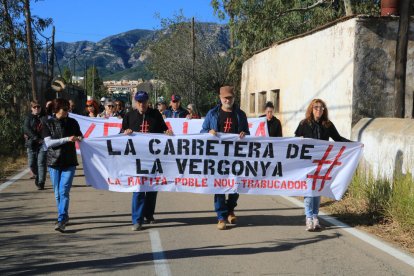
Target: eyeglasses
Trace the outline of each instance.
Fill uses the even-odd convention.
[[[320,110],[324,111],[326,109],[322,106],[314,106],[313,109],[316,110]]]
[[[42,107],[39,105],[35,106],[32,106],[32,108],[36,109],[40,109]]]

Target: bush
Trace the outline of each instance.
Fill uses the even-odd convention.
[[[391,217],[395,221],[399,223],[403,228],[407,230],[411,230],[414,225],[414,182],[413,178],[411,174],[406,174],[408,175],[403,175],[396,178],[393,184],[392,192],[388,210],[387,215]]]

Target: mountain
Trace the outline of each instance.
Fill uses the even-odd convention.
[[[147,56],[149,52],[149,45],[155,42],[164,35],[168,35],[168,32],[153,30],[148,30],[137,29],[110,36],[95,43],[88,41],[80,41],[71,43],[63,42],[56,42],[55,49],[57,62],[55,70],[57,74],[63,73],[63,67],[69,67],[72,72],[75,66],[75,75],[84,75],[85,65],[89,67],[95,64],[101,77],[105,80],[136,79],[142,78],[147,79],[152,78],[152,74],[147,69],[145,65]],[[202,24],[203,28],[208,34],[223,51],[226,51],[229,47],[229,32],[226,26],[213,23],[197,23]]]

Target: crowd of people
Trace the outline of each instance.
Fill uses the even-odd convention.
[[[26,116],[23,127],[28,157],[28,162],[38,190],[43,190],[45,185],[46,171],[48,169],[56,200],[58,216],[55,227],[56,231],[64,232],[69,219],[69,195],[77,163],[75,143],[82,141],[83,135],[76,120],[67,115],[75,109],[75,101],[63,99],[56,99],[46,103],[45,109],[35,100],[30,102],[31,113]],[[165,118],[177,118],[198,119],[202,117],[194,104],[189,103],[186,109],[182,107],[181,96],[177,94],[172,95],[168,105],[164,97],[158,97],[155,109],[150,105],[148,92],[138,91],[134,96],[135,108],[131,108],[119,100],[102,97],[99,103],[93,99],[88,99],[83,115],[88,117],[107,118],[114,117],[122,119],[122,126],[120,133],[130,135],[135,132],[148,133],[163,133],[168,136],[173,134],[164,121]],[[222,86],[219,91],[219,103],[207,112],[200,132],[215,135],[219,133],[227,133],[238,134],[241,139],[250,134],[246,113],[235,104],[235,94],[233,86]],[[345,141],[350,141],[340,135],[328,116],[328,109],[324,101],[320,99],[313,99],[306,110],[305,118],[299,123],[294,136],[324,140]],[[132,231],[142,231],[144,223],[152,224],[156,223],[154,215],[156,206],[157,192],[134,192],[132,196]],[[225,230],[228,224],[237,224],[237,219],[235,211],[239,197],[239,193],[229,194],[214,194],[214,207],[217,217],[217,229]],[[318,217],[320,202],[320,196],[304,197],[306,228],[307,232],[321,229]],[[274,106],[272,102],[266,102],[265,114],[261,116],[266,118],[269,137],[282,137],[282,128],[280,120],[274,116]]]

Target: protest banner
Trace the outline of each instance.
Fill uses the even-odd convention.
[[[107,119],[101,118],[96,118],[70,113],[70,117],[75,119],[79,123],[81,131],[85,138],[92,137],[96,137],[114,135],[119,133],[122,126],[122,119],[111,117]],[[168,127],[176,134],[193,134],[200,133],[204,119],[195,119],[171,118],[166,118],[165,121]],[[248,120],[250,133],[254,136],[268,136],[266,122],[266,118],[262,117],[263,118],[249,118]]]
[[[339,200],[345,192],[361,157],[363,145],[359,143],[350,143],[332,142],[303,138],[276,138],[247,136],[241,140],[236,134],[220,134],[216,136],[208,134],[196,134],[168,136],[161,134],[143,134],[138,133],[130,135],[119,135],[84,139],[80,144],[86,181],[95,188],[120,192],[155,191],[184,192],[214,194],[235,193],[298,196],[316,196],[321,195]]]

